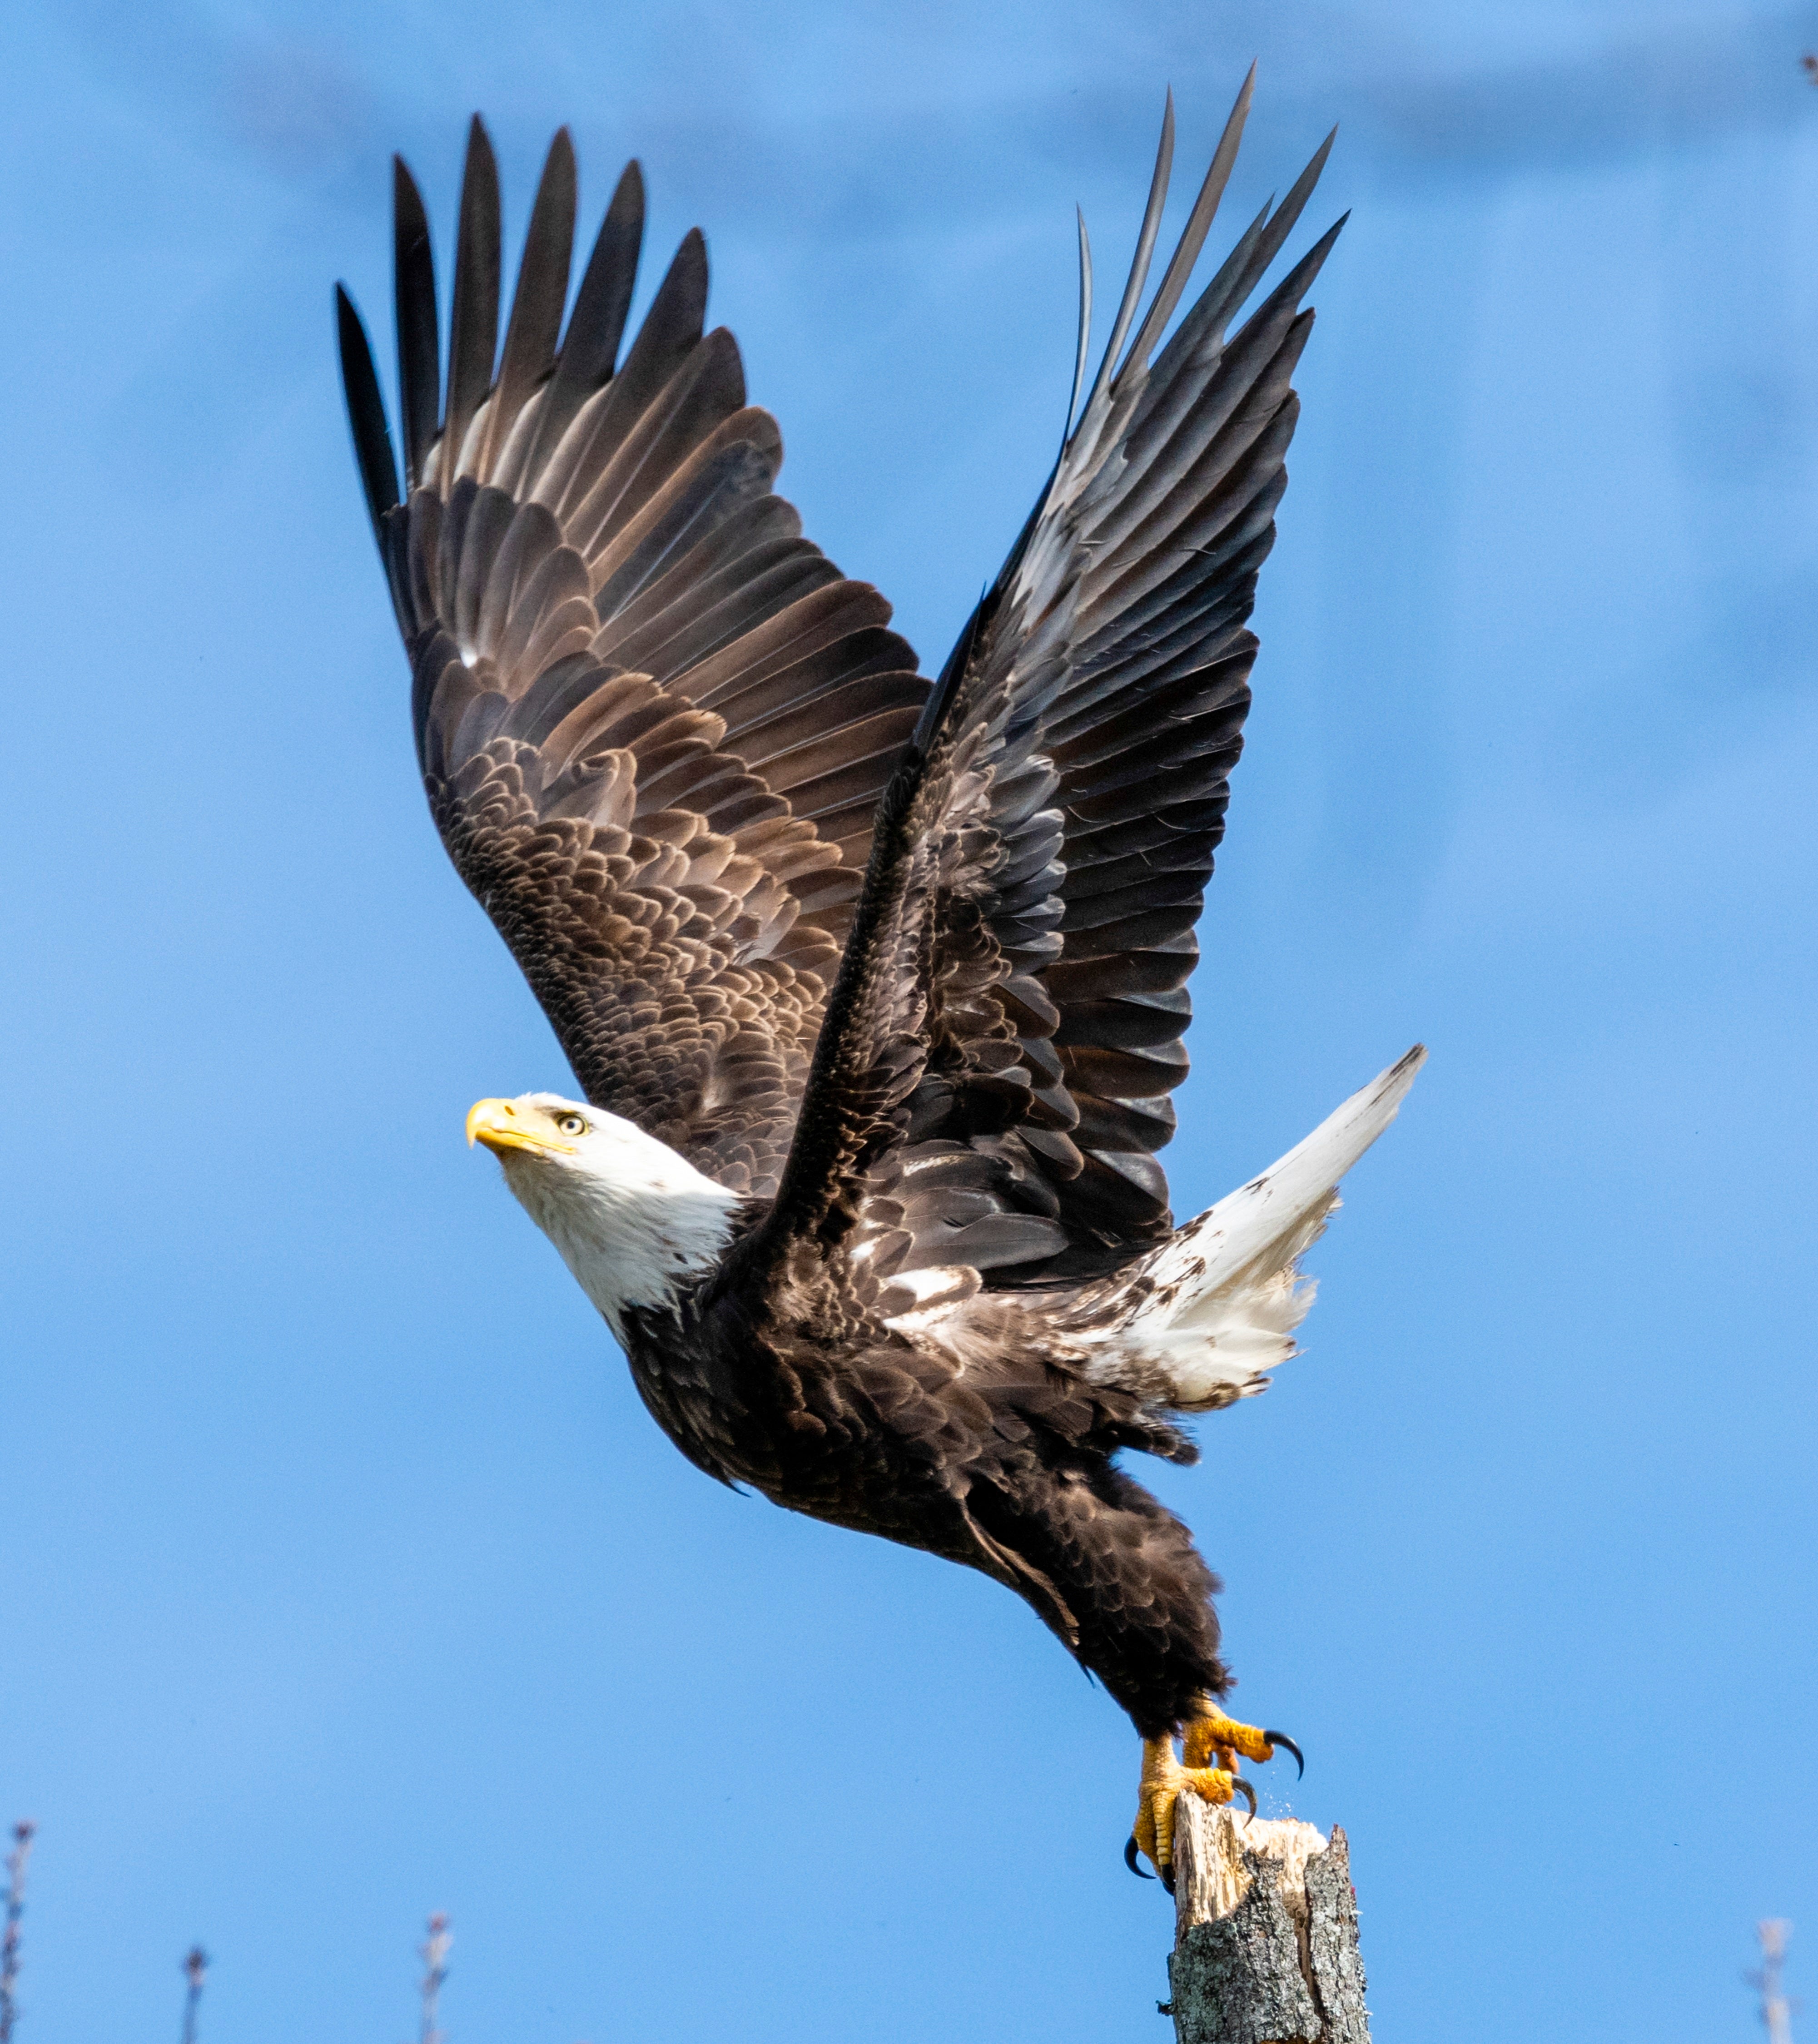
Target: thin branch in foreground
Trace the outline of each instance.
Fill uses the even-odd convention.
[[[10,2044],[18,2013],[17,1995],[21,1941],[20,1925],[23,1913],[26,1871],[37,1825],[29,1820],[20,1820],[13,1827],[13,1850],[4,1862],[7,1875],[4,1932],[0,1936],[0,2044]]]
[[[181,2036],[181,2044],[197,2044],[198,2011],[209,1962],[207,1953],[198,1945],[192,1946],[182,1964],[187,1985]]]
[[[444,2034],[438,2026],[440,1992],[448,1973],[448,1958],[452,1941],[448,1928],[449,1917],[440,1911],[429,1917],[427,1939],[418,1952],[426,1967],[421,1986],[421,2004],[419,2044],[444,2044]]]
[[[1771,2044],[1793,2044],[1791,2020],[1793,2005],[1783,1992],[1782,1978],[1785,1955],[1793,1927],[1786,1919],[1766,1919],[1757,1924],[1757,1934],[1762,1954],[1762,1966],[1744,1975],[1745,1980],[1759,1992],[1759,2015]]]

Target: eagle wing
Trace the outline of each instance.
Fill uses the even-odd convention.
[[[395,164],[395,252],[402,486],[369,341],[345,290],[336,294],[344,380],[362,482],[413,672],[413,723],[427,795],[446,850],[524,970],[588,1099],[659,1137],[721,1181],[760,1198],[773,1192],[864,869],[878,799],[928,690],[878,591],[838,574],[772,487],[782,455],[774,420],[747,404],[738,348],[724,328],[703,333],[708,267],[699,232],[685,239],[621,364],[618,359],[643,236],[643,182],[635,162],[621,177],[563,331],[575,215],[575,161],[566,129],[548,153],[500,352],[500,199],[494,152],[476,118],[463,174],[445,381],[427,215],[402,160]]]
[[[1298,219],[1330,148],[1330,136],[1281,205],[1264,206],[1159,354],[1154,352],[1193,269],[1236,152],[1252,89],[1247,79],[1164,279],[1137,323],[1172,159],[1171,98],[1136,256],[1099,373],[1023,536],[955,647],[882,803],[868,874],[774,1211],[747,1252],[759,1258],[809,1232],[844,1242],[894,1316],[978,1289],[1040,1285],[1116,1269],[1172,1228],[1158,1151],[1172,1135],[1203,889],[1220,837],[1258,642],[1247,628],[1259,567],[1270,548],[1298,404],[1290,381],[1313,317],[1301,304],[1343,221],[1334,225],[1228,339],[1228,330]],[[1081,352],[1074,402],[1083,383],[1091,270],[1082,226]]]

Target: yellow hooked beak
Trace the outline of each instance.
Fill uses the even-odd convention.
[[[511,1149],[539,1154],[575,1155],[576,1146],[556,1137],[535,1109],[521,1111],[517,1103],[502,1098],[486,1098],[476,1102],[470,1110],[465,1124],[469,1147],[479,1143],[497,1155]]]

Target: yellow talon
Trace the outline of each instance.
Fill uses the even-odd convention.
[[[1206,1715],[1193,1719],[1186,1726],[1184,1741],[1185,1760],[1188,1767],[1203,1766],[1216,1751],[1230,1764],[1230,1757],[1238,1755],[1262,1763],[1274,1758],[1275,1749],[1263,1731],[1237,1722],[1211,1708]]]
[[[1237,1773],[1238,1756],[1263,1763],[1274,1758],[1278,1745],[1284,1746],[1300,1761],[1299,1748],[1285,1735],[1243,1724],[1224,1716],[1208,1697],[1202,1700],[1202,1710],[1185,1726],[1182,1756],[1177,1759],[1172,1736],[1144,1740],[1138,1811],[1131,1846],[1147,1856],[1171,1892],[1174,1828],[1178,1797],[1183,1792],[1193,1792],[1213,1804],[1229,1803],[1241,1792],[1255,1812],[1255,1791]]]
[[[1172,1885],[1173,1839],[1176,1803],[1182,1792],[1191,1792],[1214,1804],[1230,1802],[1236,1789],[1233,1774],[1227,1769],[1183,1763],[1176,1758],[1171,1736],[1144,1741],[1138,1812],[1132,1833],[1138,1849],[1149,1858],[1166,1884]]]

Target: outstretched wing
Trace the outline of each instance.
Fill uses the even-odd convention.
[[[555,138],[536,198],[500,352],[500,206],[494,156],[476,117],[463,178],[445,383],[427,217],[409,170],[396,163],[396,296],[403,495],[376,372],[362,322],[344,290],[337,296],[343,373],[360,474],[413,674],[413,722],[425,790],[446,850],[524,970],[588,1098],[663,1139],[718,1180],[761,1197],[773,1191],[865,864],[876,801],[928,690],[876,590],[840,576],[771,486],[782,458],[775,421],[747,403],[737,345],[724,328],[703,333],[708,267],[699,232],[685,239],[621,365],[617,356],[636,277],[644,206],[637,165],[621,176],[563,332],[575,209],[575,163],[566,129]]]
[[[1154,352],[1190,276],[1236,153],[1251,90],[1247,80],[1164,279],[1137,322],[1172,156],[1171,99],[1137,256],[1098,375],[1028,527],[954,652],[883,804],[865,893],[821,1042],[782,1194],[752,1256],[807,1231],[843,1238],[898,1313],[953,1297],[955,1287],[1025,1285],[1114,1269],[1172,1226],[1157,1151],[1171,1135],[1201,893],[1220,837],[1257,642],[1247,627],[1259,567],[1270,548],[1298,404],[1289,382],[1313,317],[1300,305],[1339,229],[1321,238],[1228,340],[1226,329],[1286,239],[1323,166],[1330,137],[1279,208],[1264,207],[1161,352]],[[1082,231],[1082,364],[1090,278]]]

